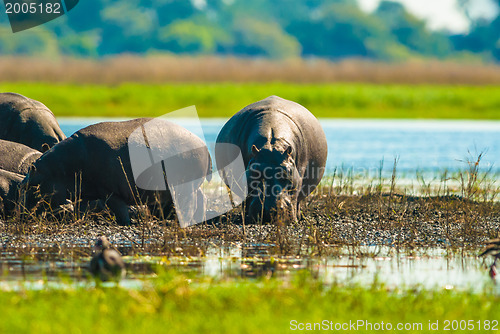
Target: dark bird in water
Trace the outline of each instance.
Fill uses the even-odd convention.
[[[113,281],[117,282],[121,279],[125,277],[126,272],[124,263],[119,252],[112,248],[110,243],[105,236],[100,236],[97,240],[94,247],[95,253],[90,263],[90,270],[93,276],[103,282],[109,281]]]
[[[480,255],[480,256],[491,255],[494,257],[494,261],[490,267],[489,270],[489,275],[494,281],[497,274],[497,269],[496,265],[497,261],[500,257],[500,238],[495,238],[497,239],[492,239],[486,242],[488,244],[487,245]]]

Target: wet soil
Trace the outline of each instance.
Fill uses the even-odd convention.
[[[74,258],[90,256],[92,246],[98,236],[105,235],[125,256],[138,254],[157,255],[203,256],[209,247],[235,244],[242,245],[265,245],[272,255],[317,256],[334,255],[340,247],[352,247],[368,245],[383,245],[391,247],[410,249],[424,247],[455,249],[480,249],[486,240],[497,236],[500,225],[500,202],[475,202],[455,196],[439,197],[410,197],[399,195],[336,196],[322,194],[308,199],[302,207],[302,220],[289,224],[279,219],[270,224],[245,224],[241,217],[241,210],[237,208],[226,215],[205,223],[183,229],[179,228],[175,220],[158,220],[137,215],[133,226],[117,226],[110,214],[89,214],[78,220],[70,214],[61,221],[49,217],[23,218],[10,217],[0,220],[0,239],[4,253],[40,255],[51,254]]]

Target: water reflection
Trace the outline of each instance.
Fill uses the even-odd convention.
[[[243,244],[224,247],[210,246],[203,257],[176,256],[169,257],[155,256],[124,256],[127,267],[127,279],[119,283],[123,287],[133,289],[143,287],[143,282],[153,278],[157,266],[183,273],[206,276],[222,279],[242,277],[248,279],[271,277],[281,280],[287,280],[300,270],[306,270],[326,284],[336,283],[345,285],[356,284],[368,286],[376,281],[390,289],[420,287],[428,289],[454,289],[480,291],[492,283],[487,273],[486,265],[483,260],[474,256],[449,253],[444,250],[436,250],[398,254],[391,247],[366,247],[357,253],[372,254],[368,256],[357,256],[347,249],[340,249],[338,257],[314,258],[294,256],[278,256],[272,253],[274,245],[258,244]],[[6,251],[1,254],[0,267],[2,275],[0,279],[0,290],[15,290],[22,286],[31,289],[39,289],[47,287],[64,288],[68,286],[77,287],[93,284],[88,271],[90,256],[74,258],[53,253],[45,253],[40,257],[36,251],[28,256],[19,256],[13,251]],[[90,249],[80,249],[77,251],[90,253]],[[121,249],[126,255],[127,249]]]

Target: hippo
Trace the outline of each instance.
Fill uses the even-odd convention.
[[[25,178],[21,175],[0,169],[0,212],[4,215],[10,214],[15,207],[18,197],[18,188],[22,181]]]
[[[28,146],[41,152],[44,152],[57,143],[65,139],[66,137],[60,128],[58,123],[53,113],[43,104],[37,101],[15,93],[0,93],[0,139],[17,142]]]
[[[118,225],[130,225],[129,205],[147,205],[156,214],[168,213],[173,207],[172,198],[165,175],[165,164],[163,160],[156,163],[139,175],[135,175],[133,171],[134,164],[130,158],[131,146],[145,154],[136,159],[135,164],[142,164],[149,159],[148,154],[176,146],[181,147],[195,146],[201,149],[189,151],[175,157],[189,167],[180,170],[188,177],[199,182],[192,188],[194,200],[189,202],[193,210],[203,210],[205,204],[199,188],[204,179],[211,175],[211,160],[208,150],[202,140],[181,126],[165,121],[159,127],[148,127],[147,123],[152,122],[151,118],[141,118],[132,120],[119,122],[103,122],[81,129],[46,152],[36,161],[23,182],[23,188],[26,192],[26,207],[31,208],[35,206],[37,201],[37,193],[50,198],[51,207],[63,204],[69,199],[80,198],[84,204],[96,200],[104,201],[115,215]],[[180,176],[176,178],[171,173],[168,183],[185,181]],[[160,185],[148,186],[148,182],[155,179]],[[149,143],[143,134],[147,126]],[[134,134],[140,134],[140,138],[132,138]],[[160,175],[153,173],[159,171]],[[161,136],[167,134],[167,138]]]
[[[322,178],[327,158],[327,140],[319,121],[304,107],[294,102],[275,96],[271,96],[265,99],[249,105],[234,115],[223,127],[216,140],[215,153],[218,171],[223,170],[221,177],[229,188],[233,179],[245,179],[240,175],[231,175],[231,171],[223,169],[235,158],[235,154],[226,148],[228,143],[237,146],[241,152],[245,168],[248,195],[244,203],[247,218],[249,222],[270,221],[279,213],[285,222],[295,221],[300,218],[300,202],[314,190]]]
[[[30,167],[37,159],[41,157],[42,153],[25,145],[18,143],[4,140],[0,139],[0,169],[6,170],[12,172],[23,175],[27,174]]]

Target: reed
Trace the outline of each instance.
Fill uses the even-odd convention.
[[[39,58],[17,57],[0,57],[0,71],[3,81],[21,81],[84,84],[100,84],[113,85],[127,82],[146,83],[180,83],[237,82],[241,83],[254,82],[262,83],[269,82],[320,83],[343,82],[357,82],[383,84],[453,84],[482,85],[500,84],[500,67],[492,64],[430,61],[412,61],[401,63],[385,63],[356,59],[334,62],[322,59],[299,59],[284,61],[275,61],[263,59],[205,56],[195,57],[184,57],[165,55],[153,55],[145,57],[124,55],[97,60],[89,59],[61,58],[54,60]]]

